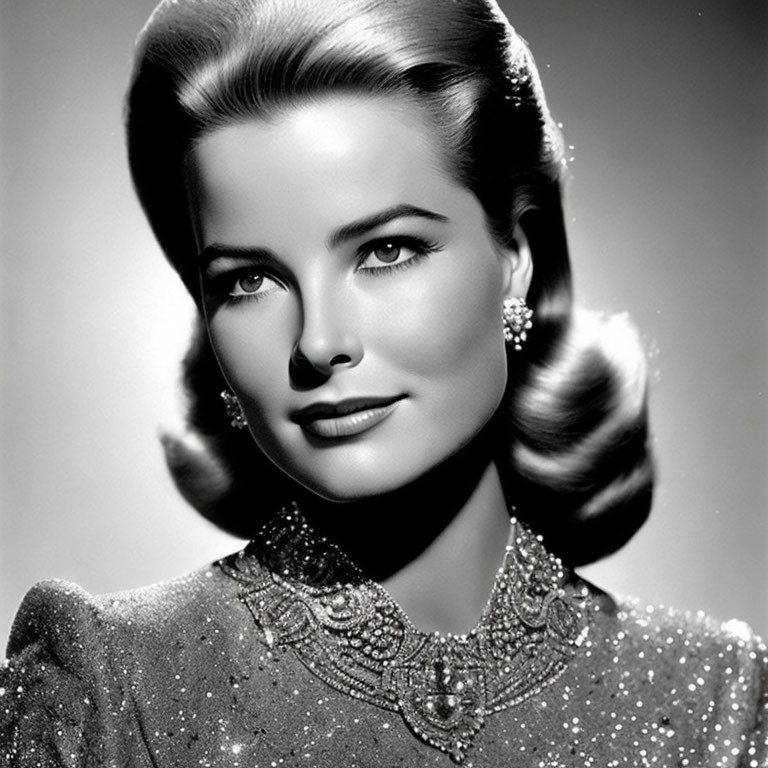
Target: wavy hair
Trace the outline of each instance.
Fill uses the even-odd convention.
[[[646,369],[636,336],[624,318],[605,318],[573,308],[570,270],[561,199],[561,182],[565,167],[560,134],[548,110],[534,61],[527,47],[492,0],[162,0],[140,35],[126,106],[129,161],[137,193],[161,247],[196,301],[200,302],[194,237],[189,214],[185,169],[190,152],[201,137],[226,124],[256,118],[269,121],[293,106],[337,92],[398,96],[428,115],[449,173],[480,200],[493,235],[508,244],[518,222],[528,236],[535,267],[527,299],[537,321],[522,354],[516,352],[502,414],[498,463],[517,514],[545,537],[549,545],[571,564],[590,562],[621,547],[648,517],[652,493],[653,466],[648,443]],[[225,529],[248,538],[259,516],[250,509],[250,490],[257,478],[264,507],[283,504],[303,492],[262,454],[248,433],[232,430],[218,397],[224,385],[201,318],[184,366],[190,434],[184,439],[164,437],[167,460],[179,490],[203,515]]]

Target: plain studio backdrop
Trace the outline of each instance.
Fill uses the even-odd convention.
[[[746,619],[762,634],[768,633],[766,257],[766,7],[764,0],[524,0],[502,3],[512,22],[532,45],[554,115],[563,125],[571,158],[566,210],[579,300],[592,308],[628,312],[642,331],[652,366],[652,425],[660,472],[654,511],[649,522],[623,551],[582,573],[605,588],[652,602]],[[178,364],[189,334],[192,305],[153,239],[129,184],[121,122],[121,103],[134,39],[154,0],[4,0],[0,6],[2,199],[2,400],[0,441],[2,450],[0,642],[25,591],[37,580],[61,576],[100,594],[173,577],[239,548],[241,542],[216,531],[180,500],[166,472],[156,435],[159,424],[179,424]],[[254,483],[253,504],[258,507],[260,488]]]

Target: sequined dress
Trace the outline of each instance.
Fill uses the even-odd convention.
[[[462,636],[427,634],[417,630],[383,588],[367,579],[341,552],[310,529],[295,510],[286,510],[269,522],[244,551],[181,579],[134,591],[95,598],[74,585],[58,581],[40,583],[26,596],[15,622],[0,679],[0,764],[15,766],[275,768],[380,768],[465,765],[477,768],[657,766],[760,768],[768,765],[768,651],[742,622],[717,623],[705,617],[617,601],[564,568],[524,526],[513,523],[505,559],[477,628]]]

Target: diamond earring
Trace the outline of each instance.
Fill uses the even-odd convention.
[[[516,351],[520,351],[527,338],[527,333],[532,327],[533,310],[528,307],[523,297],[515,297],[504,300],[502,312],[504,337],[507,343],[511,343]]]
[[[224,404],[227,414],[231,420],[230,425],[235,428],[242,429],[247,426],[247,421],[243,412],[240,404],[236,396],[225,390],[219,394]]]

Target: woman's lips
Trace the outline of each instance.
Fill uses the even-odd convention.
[[[369,430],[387,418],[396,408],[401,397],[393,398],[357,398],[331,403],[318,403],[291,414],[291,419],[309,433],[318,437],[329,439],[353,436]]]

